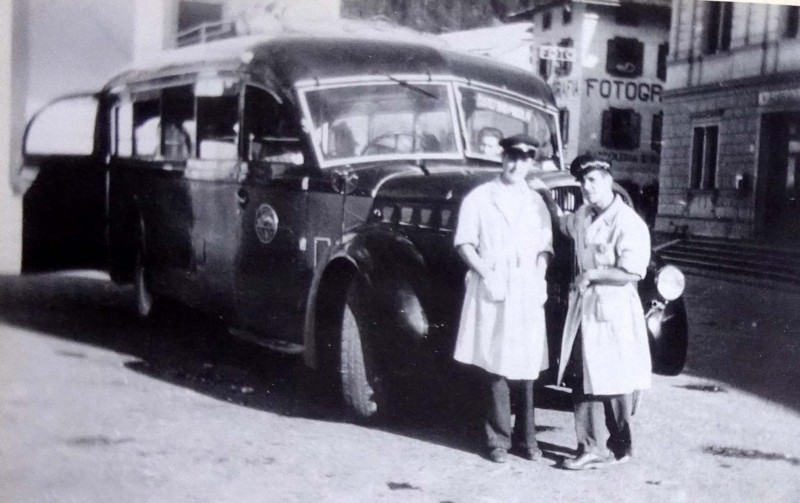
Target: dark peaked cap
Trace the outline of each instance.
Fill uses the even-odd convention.
[[[610,174],[611,174],[611,166],[610,162],[600,159],[590,154],[582,154],[574,159],[570,165],[570,172],[577,180],[581,181],[584,175],[594,170],[602,170]]]
[[[530,136],[519,134],[502,139],[499,143],[504,150],[505,151],[516,150],[524,153],[537,152],[540,146],[540,142]]]

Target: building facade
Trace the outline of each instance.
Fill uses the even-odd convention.
[[[136,0],[134,21],[135,37],[135,58],[140,61],[166,49],[226,37],[268,32],[285,23],[292,24],[305,23],[323,26],[340,17],[341,5],[340,0],[164,0],[155,2],[151,0]]]
[[[561,109],[564,127],[565,155],[568,161],[582,153],[588,151],[612,161],[618,179],[652,189],[657,182],[661,143],[662,113],[661,95],[666,81],[667,40],[669,32],[669,0],[616,2],[587,0],[580,2],[559,1],[538,7],[532,13],[534,43],[531,48],[535,72],[549,82]],[[574,51],[559,51],[570,48]]]
[[[665,87],[670,15],[670,0],[650,0],[621,2],[610,0],[565,1],[561,0],[544,4],[509,16],[510,24],[442,35],[453,47],[488,56],[525,68],[542,77],[550,84],[561,112],[564,153],[567,164],[579,154],[589,151],[613,162],[617,178],[644,192],[651,202],[647,212],[652,222],[655,212],[655,198],[661,147],[662,115],[662,95]]]
[[[799,7],[795,6],[689,0],[673,0],[667,89],[664,93],[664,125],[658,212],[656,230],[735,239],[796,240],[800,237],[800,205],[797,201],[800,191],[800,68]]]

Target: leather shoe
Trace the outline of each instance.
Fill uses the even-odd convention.
[[[563,468],[569,470],[584,470],[602,468],[609,464],[608,458],[590,452],[582,454],[576,458],[563,461]]]
[[[629,453],[624,453],[624,454],[618,457],[616,457],[612,460],[609,462],[612,464],[623,464],[629,462],[633,456]]]
[[[489,459],[496,463],[506,463],[508,455],[506,450],[501,448],[493,448],[489,453]]]
[[[542,458],[542,451],[536,447],[532,447],[534,448],[529,448],[523,451],[523,457],[528,460],[532,461],[536,461]]]

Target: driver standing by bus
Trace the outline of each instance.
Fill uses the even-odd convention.
[[[569,297],[569,305],[563,333],[558,380],[559,384],[566,374],[575,376],[572,394],[579,456],[564,461],[563,468],[570,470],[585,470],[628,461],[632,453],[631,421],[633,392],[649,388],[651,380],[651,363],[648,338],[643,309],[636,287],[638,281],[644,278],[650,258],[650,234],[645,222],[614,191],[610,163],[584,153],[573,161],[569,169],[581,185],[584,203],[575,213],[560,216],[560,229],[574,239],[575,256],[579,270]],[[560,213],[553,200],[544,198],[553,212]],[[600,444],[605,435],[603,425],[610,434],[605,445]]]
[[[527,174],[539,164],[540,142],[528,136],[517,135],[502,140],[503,156],[503,171],[499,177],[476,188],[465,197],[460,209],[454,244],[469,268],[466,277],[466,288],[454,356],[455,360],[482,368],[486,385],[489,405],[485,413],[485,431],[489,459],[499,463],[505,462],[509,448],[518,447],[525,458],[535,460],[542,456],[535,439],[533,383],[541,371],[549,367],[544,307],[547,296],[545,273],[552,254],[552,233],[550,216],[542,197],[531,189],[526,181]],[[512,439],[510,393],[515,390],[516,417]]]

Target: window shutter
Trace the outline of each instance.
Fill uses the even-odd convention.
[[[666,79],[667,71],[667,60],[669,49],[668,43],[663,43],[658,46],[657,67],[657,78],[663,81],[667,80]]]
[[[547,80],[548,76],[548,65],[549,61],[540,57],[539,59],[538,70],[540,77],[546,80]]]
[[[629,135],[631,143],[628,148],[634,149],[638,149],[640,145],[641,129],[641,114],[635,112],[631,114],[630,131],[630,135]]]
[[[652,150],[660,153],[661,151],[662,134],[663,122],[663,112],[661,112],[652,115],[651,142],[651,148]]]
[[[609,39],[607,43],[606,72],[612,75],[616,73],[616,66],[618,59],[618,55],[617,48],[616,39]]]
[[[613,147],[612,126],[612,114],[611,110],[604,110],[602,114],[601,142],[601,146],[602,145],[606,147]]]
[[[634,58],[633,62],[635,67],[635,72],[629,76],[634,77],[638,77],[642,75],[643,71],[644,44],[640,41],[636,40],[634,44],[634,51],[633,49]]]
[[[732,19],[733,4],[725,2],[722,6],[722,12],[720,44],[720,50],[729,50],[731,41]]]

